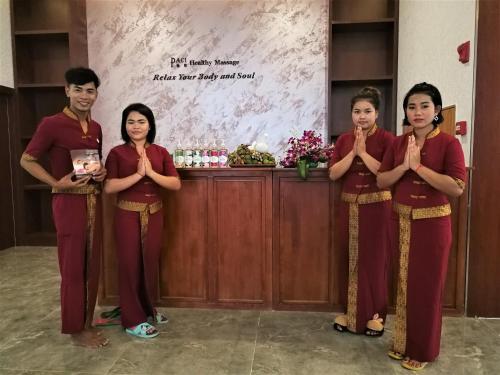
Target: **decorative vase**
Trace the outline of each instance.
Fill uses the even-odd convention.
[[[306,180],[308,176],[309,170],[309,165],[308,161],[304,159],[300,159],[297,163],[297,168],[299,176],[304,180]]]

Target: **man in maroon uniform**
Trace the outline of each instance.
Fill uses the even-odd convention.
[[[69,105],[60,113],[43,118],[21,158],[21,166],[33,176],[52,187],[53,198],[52,206],[57,235],[59,265],[61,276],[61,301],[62,333],[71,335],[75,344],[93,348],[105,346],[109,341],[91,326],[97,295],[101,247],[101,206],[97,196],[100,192],[102,182],[107,174],[103,167],[89,175],[76,180],[70,151],[75,150],[91,153],[97,151],[101,157],[102,133],[100,125],[90,118],[90,110],[97,97],[97,89],[100,82],[97,76],[92,70],[85,68],[74,68],[66,71],[66,94],[69,99]],[[50,174],[38,161],[45,153],[50,159]]]

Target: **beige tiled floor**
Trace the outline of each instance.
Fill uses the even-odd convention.
[[[164,309],[171,321],[160,327],[161,336],[149,341],[131,338],[118,327],[105,328],[104,333],[112,342],[108,348],[93,350],[72,346],[67,338],[59,333],[59,279],[55,248],[18,248],[0,250],[0,375],[81,374],[194,374],[305,374],[310,375],[333,374],[411,374],[385,355],[392,335],[390,318],[384,336],[378,339],[334,332],[331,328],[332,314],[326,313],[220,310],[186,309]],[[423,374],[500,374],[500,320],[484,320],[460,318],[444,318],[441,354],[438,360],[426,368]]]

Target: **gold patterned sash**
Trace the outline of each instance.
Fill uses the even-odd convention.
[[[392,199],[391,191],[387,190],[382,190],[384,191],[372,192],[374,193],[355,194],[342,192],[341,196],[341,200],[348,203],[367,204],[380,202],[390,200]]]
[[[117,207],[127,211],[140,212],[141,238],[141,242],[142,252],[145,248],[145,242],[148,230],[149,214],[153,214],[161,210],[163,206],[162,201],[158,201],[150,204],[146,203],[133,202],[132,201],[121,200],[117,202]]]
[[[101,188],[100,184],[98,184],[93,185],[86,185],[77,187],[69,188],[52,188],[52,193],[71,194],[82,194],[80,195],[89,194],[100,194],[101,192]]]
[[[355,332],[356,328],[357,305],[358,271],[359,250],[358,247],[359,225],[359,205],[381,202],[391,200],[392,196],[390,191],[380,191],[376,192],[362,194],[342,193],[340,199],[344,202],[349,203],[349,266],[348,289],[347,314],[347,326],[350,331]]]
[[[400,257],[399,266],[400,266],[397,292],[396,309],[395,330],[394,335],[393,350],[404,355],[406,351],[406,342],[407,320],[406,314],[408,273],[411,232],[411,219],[416,220],[441,217],[447,216],[451,214],[451,208],[449,204],[424,208],[416,208],[398,203],[394,203],[394,209],[399,215],[399,243]]]

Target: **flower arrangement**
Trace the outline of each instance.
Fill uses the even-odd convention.
[[[298,166],[300,160],[303,160],[310,167],[316,167],[319,162],[326,162],[331,158],[334,147],[333,145],[325,146],[323,144],[321,135],[316,135],[314,130],[305,130],[301,138],[292,137],[288,140],[289,148],[286,153],[286,155],[280,162],[281,165],[286,168],[294,168]]]

